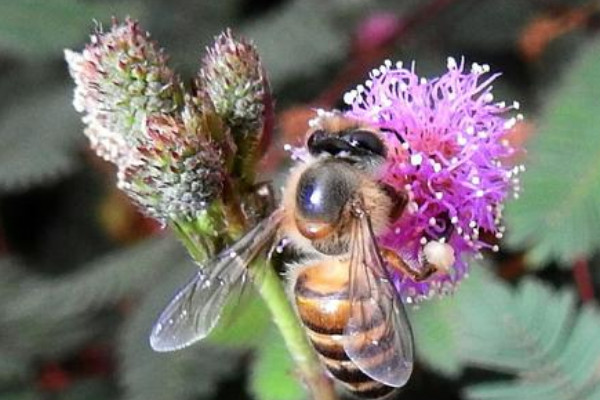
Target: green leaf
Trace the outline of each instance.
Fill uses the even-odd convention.
[[[110,21],[111,16],[130,15],[137,18],[141,16],[143,3],[129,1],[124,4],[116,1],[90,1],[56,0],[49,1],[39,0],[20,0],[18,1],[3,1],[0,16],[0,48],[21,55],[29,57],[44,57],[52,54],[62,58],[62,49],[82,41],[89,32],[94,19],[101,21]]]
[[[518,201],[507,204],[506,219],[509,228],[508,244],[515,246],[529,248],[528,256],[531,263],[540,265],[555,260],[569,265],[579,257],[586,257],[600,249],[600,236],[597,231],[600,224],[600,142],[598,134],[600,123],[600,107],[597,102],[600,91],[600,40],[587,45],[579,59],[569,68],[560,85],[548,96],[549,100],[539,118],[539,130],[528,147],[528,170],[522,177],[523,195]]]
[[[234,296],[223,312],[224,315],[215,329],[207,339],[212,343],[229,347],[238,348],[247,348],[256,346],[264,340],[264,336],[270,325],[271,317],[262,299],[253,291],[246,296],[239,298]]]
[[[459,332],[459,311],[454,298],[435,299],[424,303],[413,309],[410,316],[414,334],[417,357],[429,367],[443,375],[455,378],[462,372],[462,361],[458,354]]]
[[[270,331],[262,337],[262,342],[257,351],[257,357],[252,367],[251,374],[250,389],[256,399],[265,400],[299,400],[307,398],[307,393],[301,385],[299,378],[295,373],[295,366],[279,332],[273,326]]]
[[[334,22],[327,15],[327,5],[320,2],[296,0],[287,3],[265,16],[242,28],[243,34],[253,40],[256,44],[267,72],[269,79],[275,89],[287,79],[302,77],[308,77],[324,67],[342,59],[348,48],[348,35],[341,35],[334,27]]]
[[[0,150],[0,190],[16,190],[58,178],[72,171],[76,167],[75,150],[76,144],[83,139],[82,128],[78,117],[71,104],[72,88],[64,87],[56,87],[46,92],[21,98],[4,109],[0,115],[0,139],[2,143]]]
[[[469,386],[465,391],[467,398],[481,400],[513,400],[522,399],[535,400],[594,399],[600,397],[600,376],[597,372],[600,364],[600,342],[597,335],[600,330],[600,312],[595,304],[576,309],[574,294],[570,290],[555,291],[535,279],[526,279],[515,289],[485,273],[477,272],[474,280],[476,284],[464,285],[459,300],[462,327],[460,352],[465,361],[479,367],[514,375],[515,379]]]

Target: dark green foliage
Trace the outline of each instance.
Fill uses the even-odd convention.
[[[58,279],[38,278],[29,278],[19,283],[19,290],[29,294],[24,298],[16,297],[4,303],[5,309],[5,318],[10,319],[25,315],[30,317],[46,315],[59,321],[63,318],[71,316],[85,314],[114,303],[137,291],[148,287],[167,271],[175,269],[177,265],[190,263],[179,244],[173,238],[155,238],[133,247],[115,252],[102,259],[85,266],[79,271]],[[51,314],[47,314],[49,309],[53,310]]]
[[[481,51],[492,49],[499,51],[509,51],[518,41],[522,30],[535,14],[535,7],[533,2],[516,0],[500,1],[485,1],[469,0],[456,5],[447,12],[443,19],[442,24],[452,26],[449,39],[456,44]],[[434,25],[431,29],[439,29],[439,25]]]
[[[263,400],[300,400],[306,398],[306,392],[299,381],[294,364],[279,332],[272,326],[267,334],[263,336],[262,344],[257,349],[257,354],[251,370],[250,390],[254,394],[255,398]]]
[[[34,184],[48,183],[57,179],[72,171],[77,163],[74,151],[81,140],[81,125],[71,107],[72,89],[65,86],[55,86],[44,92],[32,93],[0,111],[0,139],[2,143],[0,150],[0,190],[5,191],[9,190],[24,189]]]
[[[253,39],[258,48],[272,85],[276,90],[286,80],[300,77],[308,79],[312,73],[334,62],[339,62],[347,50],[348,40],[338,34],[334,28],[334,21],[332,16],[326,14],[326,5],[320,2],[295,0],[241,29],[243,34]]]
[[[172,353],[154,353],[149,345],[148,338],[152,324],[173,293],[194,273],[195,268],[192,263],[177,265],[170,264],[175,268],[164,273],[156,279],[157,285],[153,285],[152,290],[141,300],[133,314],[125,321],[119,336],[119,354],[121,361],[120,368],[122,372],[119,379],[125,391],[123,397],[128,400],[159,400],[163,399],[182,400],[196,398],[209,398],[215,391],[217,382],[227,376],[237,372],[240,352],[231,349],[214,347],[207,345],[197,345],[183,351]]]
[[[447,298],[433,301],[410,309],[417,357],[430,368],[443,375],[456,378],[462,371],[463,364],[457,347],[460,342],[460,323],[457,308],[453,298]]]
[[[555,290],[535,279],[525,279],[515,288],[511,288],[487,271],[476,270],[453,298],[436,301],[420,307],[412,313],[418,355],[428,366],[448,376],[458,376],[465,366],[475,366],[515,377],[467,386],[464,391],[466,397],[475,400],[547,399],[551,400],[578,399],[596,399],[600,394],[600,377],[597,373],[597,366],[600,362],[600,343],[597,339],[597,334],[600,329],[600,312],[595,304],[578,308],[572,289]]]
[[[71,352],[95,336],[100,328],[100,320],[93,320],[91,315],[71,315],[58,320],[46,309],[44,313],[33,315],[22,314],[11,316],[4,313],[0,316],[0,328],[2,341],[0,345],[0,384],[12,383],[29,379],[34,372],[32,362],[39,358],[47,358],[58,357]],[[27,296],[20,292],[24,283],[28,281],[28,275],[23,273],[23,266],[14,260],[6,259],[0,259],[0,272],[2,279],[0,286],[0,301],[5,304]]]
[[[79,42],[90,30],[89,24],[91,19],[96,19],[100,21],[106,20],[113,15],[122,15],[127,14],[140,18],[142,10],[141,3],[134,1],[128,1],[126,5],[116,1],[88,1],[54,0],[50,1],[38,0],[25,0],[16,2],[10,1],[3,1],[1,5],[0,20],[0,48],[19,55],[29,57],[41,59],[62,52],[63,48]]]
[[[496,279],[483,275],[461,293],[459,299],[464,330],[460,351],[467,363],[514,375],[516,379],[475,385],[467,388],[465,392],[468,399],[489,400],[530,399],[534,400],[597,399],[600,395],[600,377],[596,371],[600,362],[600,342],[597,337],[600,326],[600,312],[594,303],[577,309],[573,292],[569,290],[556,291],[536,280],[526,279],[514,290]]]
[[[559,84],[548,93],[544,109],[539,118],[539,132],[528,146],[528,171],[522,176],[523,195],[521,199],[510,204],[507,210],[507,223],[510,229],[509,243],[520,248],[527,246],[528,256],[531,263],[539,266],[555,260],[568,265],[580,257],[588,257],[600,248],[600,236],[597,231],[600,224],[600,142],[597,128],[600,124],[600,115],[598,108],[598,94],[600,90],[600,41],[596,41],[583,47],[578,58],[561,79]]]

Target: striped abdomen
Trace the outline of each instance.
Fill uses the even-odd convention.
[[[300,317],[306,329],[308,336],[324,365],[334,377],[338,380],[350,391],[356,395],[365,398],[380,398],[393,392],[396,388],[388,386],[367,376],[348,357],[343,347],[344,331],[349,315],[350,304],[348,298],[348,265],[332,259],[328,259],[303,268],[298,275],[294,288],[295,299]],[[381,354],[377,354],[372,357],[372,363],[385,362],[386,348],[381,348]],[[377,331],[379,326],[373,326],[371,331]],[[386,343],[385,338],[380,338],[380,343]],[[384,333],[386,329],[378,329]]]

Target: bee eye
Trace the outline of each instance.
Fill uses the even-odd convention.
[[[322,129],[318,129],[313,132],[309,137],[307,141],[307,146],[309,149],[315,146],[315,144],[321,141],[326,137],[326,133]]]
[[[347,133],[343,136],[344,140],[354,148],[365,151],[369,152],[369,153],[385,157],[387,152],[385,147],[383,143],[377,136],[374,132],[366,130],[355,130]]]
[[[312,133],[307,142],[307,146],[310,153],[314,155],[325,153],[335,156],[342,152],[349,152],[352,150],[352,146],[348,142],[337,137],[331,136],[322,130],[317,130]]]
[[[322,129],[318,129],[309,135],[306,145],[309,146],[317,141],[317,142],[322,139],[326,136],[325,131]]]

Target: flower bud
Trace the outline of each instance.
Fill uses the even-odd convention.
[[[148,117],[145,123],[146,140],[144,144],[137,147],[128,164],[119,171],[119,187],[128,193],[140,206],[145,213],[164,222],[170,220],[191,221],[207,210],[208,206],[221,195],[225,173],[220,151],[207,134],[206,118],[186,106],[181,117],[156,114]]]
[[[91,37],[91,41],[81,53],[65,50],[65,55],[71,75],[76,83],[74,102],[75,109],[84,114],[83,122],[88,126],[85,132],[97,154],[109,161],[119,164],[128,156],[130,149],[138,144],[146,116],[156,113],[168,113],[174,111],[181,102],[181,86],[173,71],[166,66],[167,58],[155,42],[151,41],[148,33],[141,30],[137,22],[127,19],[122,25],[114,21],[110,31],[104,33],[100,27]]]
[[[256,49],[254,45],[242,39],[235,39],[229,30],[217,37],[213,46],[208,49],[208,53],[203,62],[203,66],[199,74],[198,85],[201,91],[209,97],[213,104],[216,112],[230,128],[233,139],[237,147],[237,163],[234,167],[233,175],[239,175],[251,182],[254,172],[254,166],[260,154],[260,150],[265,148],[269,139],[268,134],[272,117],[272,107],[270,93],[267,80]]]

